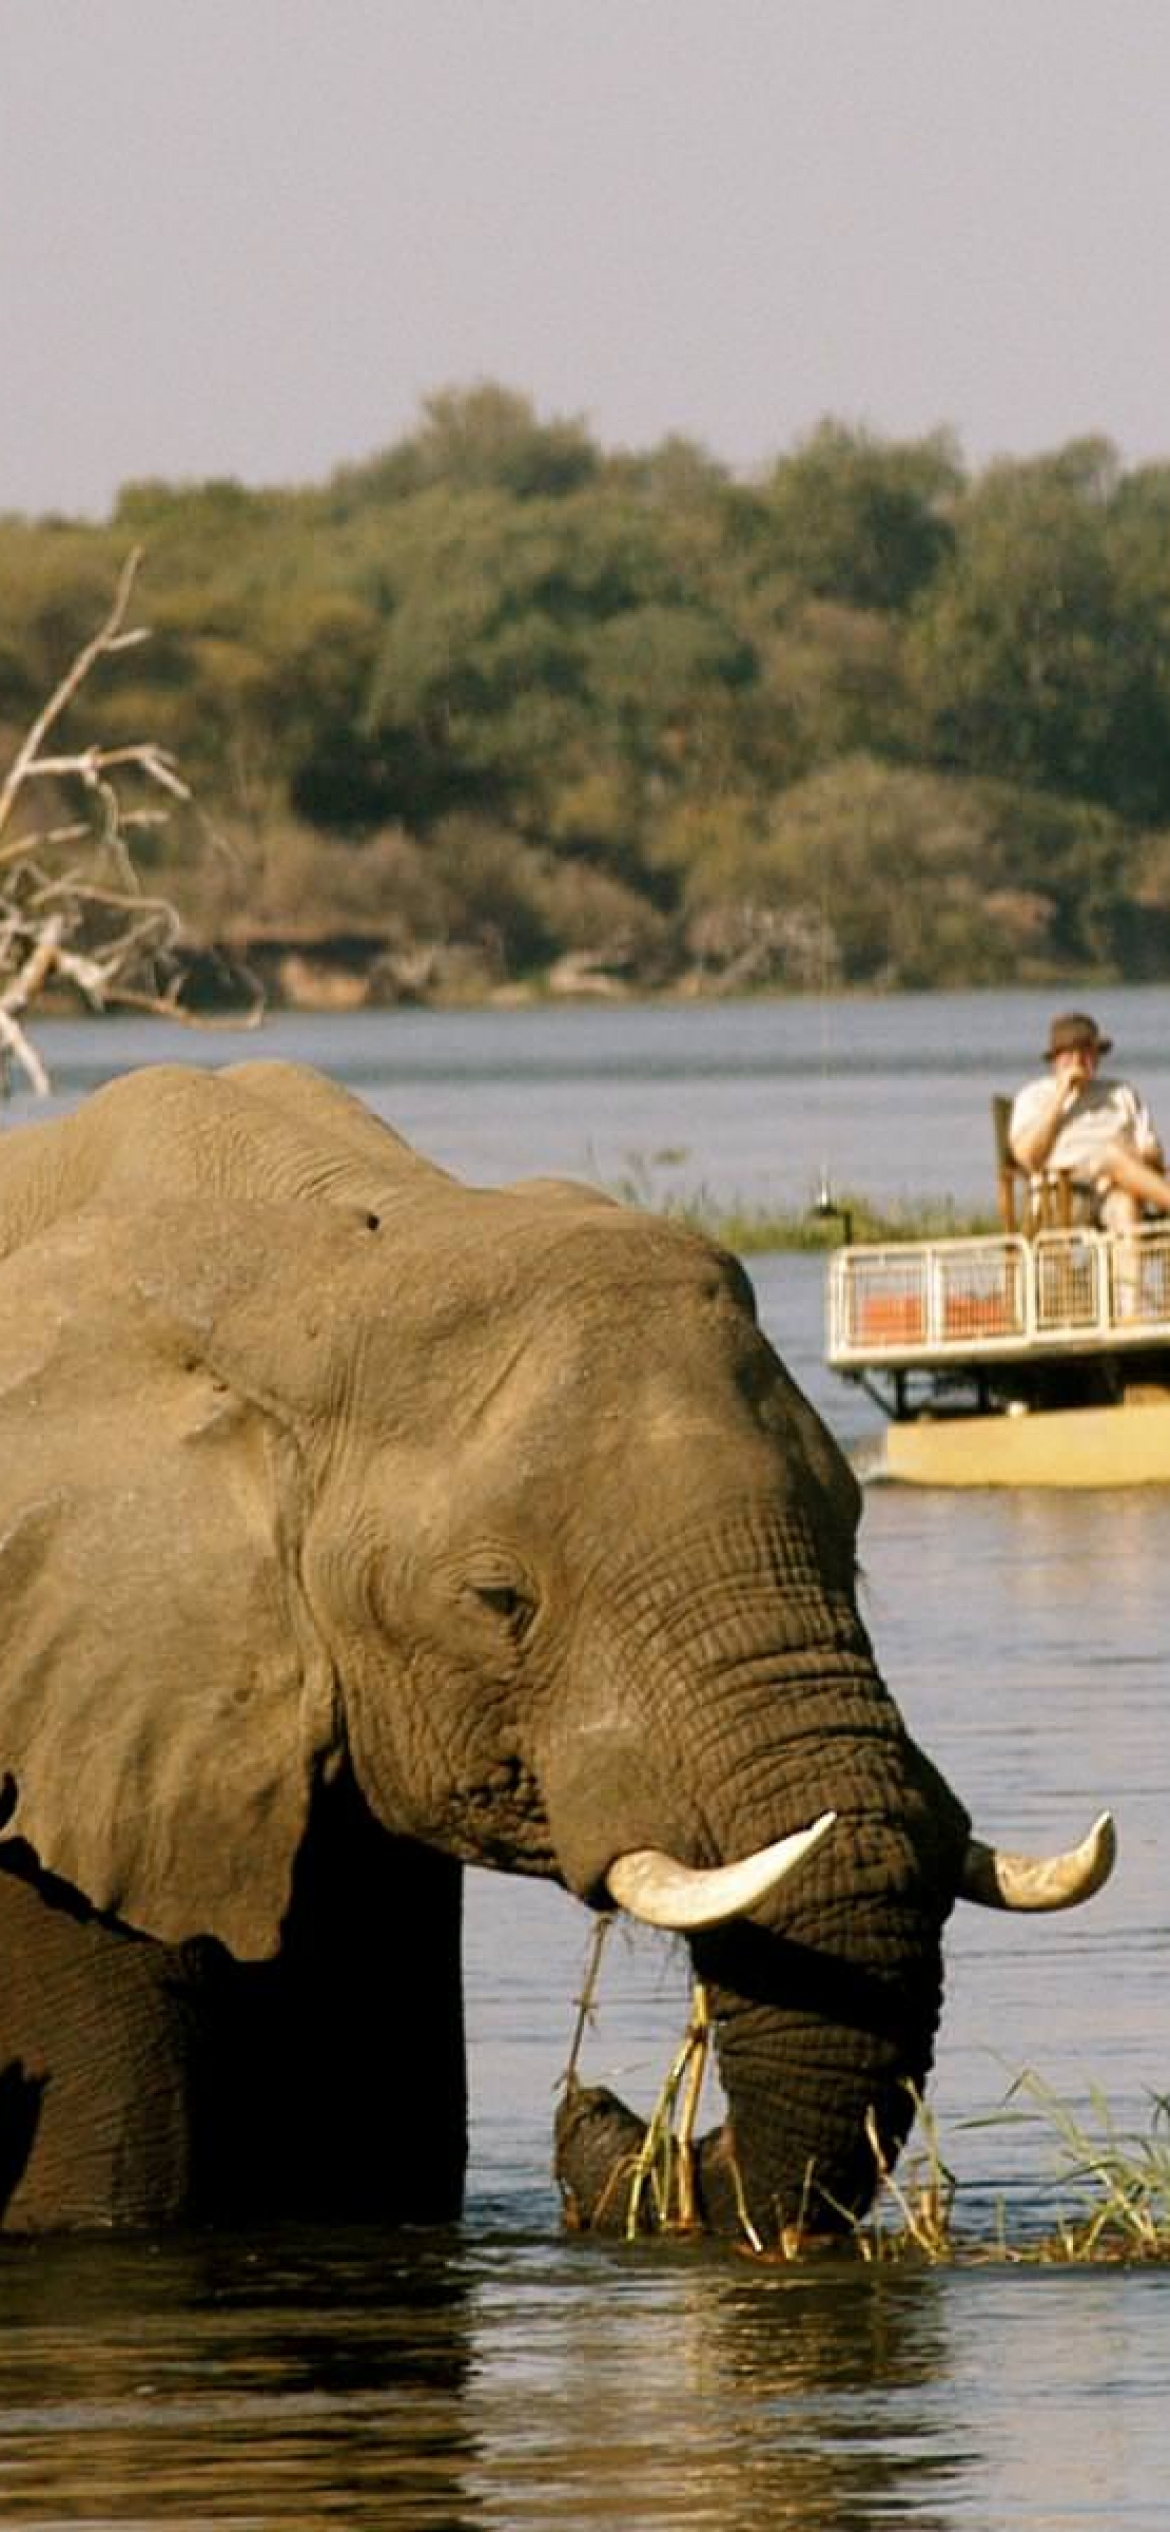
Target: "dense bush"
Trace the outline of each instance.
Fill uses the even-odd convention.
[[[255,492],[231,483],[127,485],[107,523],[0,518],[0,748],[15,736],[98,616],[129,545],[146,545],[143,597],[154,639],[102,668],[65,735],[78,748],[98,712],[105,741],[145,729],[180,757],[226,844],[188,873],[180,820],[156,846],[160,874],[204,937],[346,932],[383,946],[379,990],[394,991],[396,953],[479,990],[578,964],[656,985],[696,976],[705,987],[900,986],[1170,972],[1170,465],[1123,473],[1107,443],[1093,441],[970,477],[945,437],[898,445],[829,423],[747,485],[682,439],[643,453],[605,453],[577,420],[540,421],[525,397],[490,386],[433,397],[411,437],[317,486]]]

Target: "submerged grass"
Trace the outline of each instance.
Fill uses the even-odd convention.
[[[903,1200],[881,1207],[859,1191],[834,1191],[828,1208],[823,1191],[810,1191],[804,1203],[778,1207],[740,1199],[718,1200],[707,1187],[672,1184],[670,1174],[686,1161],[686,1151],[670,1149],[647,1155],[627,1154],[624,1170],[609,1190],[622,1201],[688,1224],[741,1255],[772,1251],[825,1252],[849,1240],[877,1243],[984,1235],[1000,1227],[993,1208],[960,1208],[952,1198]]]

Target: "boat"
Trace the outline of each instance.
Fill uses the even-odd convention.
[[[827,1297],[827,1362],[838,1375],[861,1386],[883,1411],[884,1427],[855,1457],[859,1475],[933,1486],[1111,1487],[1170,1483],[1170,1220],[1164,1217],[1116,1234],[1087,1225],[877,1244],[846,1242],[830,1259]]]

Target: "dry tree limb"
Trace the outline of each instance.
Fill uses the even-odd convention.
[[[6,1095],[10,1065],[15,1062],[23,1071],[33,1092],[39,1096],[47,1096],[51,1088],[50,1078],[35,1049],[16,1020],[0,1005],[0,1095]]]
[[[179,803],[193,805],[193,794],[169,752],[153,741],[50,752],[46,743],[98,661],[147,641],[150,629],[126,624],[143,550],[138,546],[123,563],[109,613],[74,658],[25,734],[0,785],[0,1097],[13,1064],[20,1065],[32,1089],[43,1096],[51,1083],[23,1025],[24,1016],[53,982],[68,986],[93,1011],[123,1006],[201,1027],[256,1025],[262,1015],[262,990],[247,970],[236,966],[244,1006],[225,1021],[191,1010],[183,1000],[192,958],[184,953],[182,917],[169,899],[142,891],[132,852],[134,834],[166,822],[170,810],[127,806],[119,786],[131,772]],[[15,810],[37,782],[80,786],[86,809],[84,816],[13,835],[7,832]]]
[[[35,997],[57,958],[61,926],[58,917],[49,919],[40,938],[9,985],[0,994],[0,1089],[10,1060],[20,1065],[37,1095],[47,1095],[50,1087],[48,1074],[21,1026],[19,1015]]]
[[[149,628],[139,628],[127,633],[123,629],[132,591],[143,557],[142,547],[133,548],[122,568],[112,606],[106,619],[77,655],[30,726],[0,786],[0,838],[25,781],[45,769],[40,753],[42,743],[101,656],[148,640]],[[58,760],[58,770],[80,770],[79,760]],[[10,845],[1,860],[19,849]],[[92,758],[96,751],[90,750],[85,753]]]

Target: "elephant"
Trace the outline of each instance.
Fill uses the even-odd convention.
[[[826,2233],[857,2220],[905,2139],[931,2060],[942,1997],[943,1928],[957,1896],[1042,1907],[1087,1897],[1113,1862],[1109,1815],[1065,1858],[998,1857],[911,1734],[881,1675],[857,1605],[858,1487],[844,1457],[760,1330],[743,1266],[701,1232],[567,1180],[470,1187],[422,1157],[345,1088],[310,1067],[265,1058],[225,1065],[150,1064],[105,1083],[69,1114],[0,1137],[0,2221],[12,2231],[277,2221],[449,2222],[461,2207],[468,2137],[459,1949],[464,1865],[557,1879],[595,1912],[619,1908],[685,1933],[709,1998],[727,2114],[695,2150],[698,2220],[772,2245],[796,2221]],[[602,2224],[638,2122],[608,2092],[580,2088],[562,2106],[557,2174],[575,2222]]]

